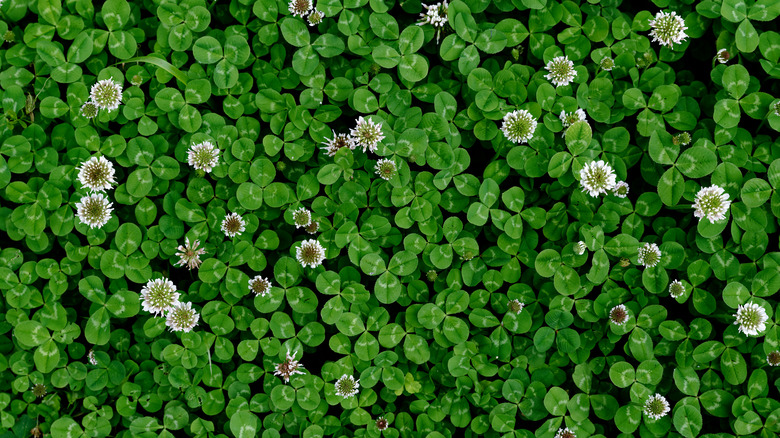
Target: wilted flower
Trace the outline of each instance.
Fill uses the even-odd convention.
[[[325,250],[317,240],[313,239],[309,239],[302,242],[300,246],[296,250],[296,257],[303,267],[310,266],[311,268],[315,268],[320,265],[325,258]]]
[[[383,417],[381,416],[379,417],[378,417],[375,423],[377,429],[381,431],[387,429],[388,425],[388,421]]]
[[[96,366],[98,364],[94,351],[91,349],[90,349],[87,355],[88,362],[92,365]]]
[[[389,159],[381,159],[376,162],[375,168],[375,173],[380,177],[386,180],[390,180],[395,174],[397,170],[396,164],[393,160]]]
[[[443,28],[448,21],[448,17],[447,12],[448,4],[446,0],[442,2],[430,5],[423,4],[427,11],[420,14],[421,20],[417,25],[431,24],[436,30],[437,45],[439,41],[441,32]]]
[[[769,353],[766,358],[767,362],[770,366],[779,366],[780,364],[780,351],[774,351],[770,353]]]
[[[692,208],[694,208],[694,216],[700,219],[706,217],[712,223],[726,218],[726,213],[729,209],[731,203],[729,200],[729,194],[725,193],[724,189],[716,185],[700,189],[696,196]]]
[[[508,302],[508,310],[516,314],[518,314],[522,311],[524,307],[524,303],[519,301],[518,299],[514,299]]]
[[[653,267],[657,265],[661,258],[662,254],[658,246],[654,243],[644,243],[644,245],[638,249],[638,263],[647,267]]]
[[[527,143],[532,137],[537,125],[537,121],[533,117],[527,110],[521,109],[507,113],[504,117],[501,129],[507,139],[514,143]]]
[[[681,296],[685,293],[685,286],[678,280],[674,280],[670,285],[669,289],[670,295],[671,297],[676,299],[677,298]]]
[[[90,94],[90,100],[96,104],[101,109],[105,109],[110,111],[118,108],[122,98],[122,85],[116,82],[112,79],[106,79],[99,81],[92,86]]]
[[[650,396],[646,402],[644,406],[644,411],[646,415],[652,419],[656,420],[661,418],[666,415],[670,412],[670,408],[669,404],[666,399],[662,396],[657,393]]]
[[[78,178],[82,185],[94,191],[101,192],[112,188],[112,184],[116,182],[114,178],[115,171],[112,163],[103,156],[98,157],[92,157],[88,160],[82,163],[81,166],[76,168],[79,171]]]
[[[311,212],[307,209],[303,207],[300,207],[292,213],[294,223],[297,228],[305,227],[310,224],[312,219]]]
[[[283,379],[285,383],[289,382],[291,376],[297,374],[305,374],[298,368],[303,368],[303,366],[299,361],[295,360],[289,349],[288,348],[285,361],[277,365],[274,375],[279,376]]]
[[[291,13],[295,16],[303,17],[305,15],[313,8],[312,0],[290,0],[288,7],[290,13]]]
[[[204,141],[204,142],[196,144],[190,146],[188,153],[188,162],[193,168],[204,171],[208,173],[218,164],[220,151],[216,146],[209,141]]]
[[[182,303],[181,301],[168,312],[166,320],[166,324],[170,329],[172,331],[178,331],[189,332],[197,325],[199,318],[199,314],[192,307],[191,302]]]
[[[554,438],[576,438],[576,434],[571,430],[567,427],[568,428],[559,428]]]
[[[557,56],[547,63],[545,68],[549,73],[545,77],[553,83],[556,87],[561,86],[566,86],[576,77],[576,73],[573,62],[569,60],[567,56]]]
[[[607,71],[611,71],[614,67],[614,61],[612,58],[608,57],[604,57],[600,62],[600,66],[603,70]]]
[[[687,28],[685,25],[684,20],[673,11],[670,13],[661,12],[657,13],[654,19],[649,22],[652,29],[649,35],[653,37],[653,42],[657,41],[663,46],[667,45],[672,46],[676,43],[680,43],[688,37],[684,32]]]
[[[380,141],[385,138],[382,134],[382,125],[379,123],[375,123],[370,119],[366,119],[360,116],[356,123],[356,127],[349,132],[356,146],[362,146],[364,152],[368,151],[375,152]]]
[[[97,116],[99,109],[97,105],[91,100],[84,103],[81,108],[81,115],[86,118],[91,119]]]
[[[623,303],[612,308],[609,315],[610,322],[614,324],[619,326],[625,324],[629,319],[629,315],[628,310]]]
[[[271,284],[270,280],[258,275],[249,281],[249,290],[254,293],[258,296],[264,296],[270,292]]]
[[[112,204],[106,196],[101,193],[96,193],[82,197],[80,201],[76,205],[76,216],[80,219],[81,223],[88,225],[92,228],[99,228],[106,224],[111,217],[112,208]]]
[[[323,13],[315,9],[308,15],[307,19],[309,26],[314,26],[322,22],[324,15]]]
[[[179,299],[180,295],[175,286],[168,278],[163,279],[156,279],[148,281],[146,285],[142,288],[140,295],[143,310],[159,316],[170,310],[175,306],[179,304]]]
[[[357,381],[353,376],[344,374],[335,384],[336,394],[345,398],[351,397],[359,393],[359,378]]]
[[[174,265],[180,266],[187,265],[189,269],[197,268],[201,265],[200,255],[205,254],[205,249],[199,247],[199,241],[197,240],[191,243],[188,238],[185,238],[185,245],[181,245],[176,249],[179,251],[175,254],[181,258]]]
[[[311,221],[305,228],[306,231],[310,234],[315,234],[319,229],[319,223],[316,221]]]
[[[677,134],[672,137],[672,141],[674,145],[685,146],[691,143],[691,137],[689,133],[687,132],[683,132],[678,134]]]
[[[582,255],[586,252],[587,248],[586,243],[583,241],[578,241],[574,246],[574,252],[578,255]]]
[[[613,194],[618,197],[621,198],[626,198],[629,192],[629,185],[624,181],[619,181],[612,190]]]
[[[38,398],[40,398],[47,394],[46,388],[47,389],[45,385],[40,383],[33,385],[32,390],[33,394]]]
[[[561,121],[564,128],[567,128],[573,124],[579,121],[586,121],[586,113],[580,107],[576,111],[569,113],[562,111],[559,117]]]
[[[748,303],[739,306],[735,315],[736,320],[734,324],[739,326],[738,331],[748,335],[757,335],[766,329],[766,325],[765,324],[768,319],[768,315],[763,307],[755,303]]]
[[[346,134],[341,133],[336,135],[333,131],[333,139],[325,139],[327,140],[324,144],[326,145],[323,149],[329,157],[335,156],[336,152],[340,149],[346,147],[350,149],[354,150],[356,146],[354,139]]]
[[[725,48],[719,50],[716,55],[716,59],[722,64],[724,64],[728,62],[730,58],[730,54]]]
[[[245,229],[245,222],[241,216],[235,213],[229,213],[222,222],[221,227],[222,231],[229,237],[234,237],[241,234]]]
[[[600,159],[599,161],[593,161],[584,165],[580,172],[580,182],[584,192],[588,192],[589,196],[596,197],[614,188],[616,184],[616,174],[610,165]]]

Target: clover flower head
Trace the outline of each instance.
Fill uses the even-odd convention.
[[[179,302],[167,313],[166,324],[171,331],[177,331],[190,332],[197,324],[199,319],[199,315],[189,302]]]
[[[302,265],[304,267],[308,266],[312,268],[315,268],[320,265],[325,258],[325,251],[321,244],[316,239],[309,239],[302,242],[300,246],[296,248],[296,258]]]
[[[91,228],[99,228],[106,224],[111,219],[112,204],[106,196],[101,193],[94,193],[83,197],[76,205],[76,216],[82,223],[87,225]]]
[[[294,223],[296,228],[300,228],[305,227],[311,223],[312,219],[311,211],[303,207],[300,207],[292,213]]]
[[[521,109],[507,113],[504,117],[501,129],[507,139],[514,143],[527,143],[532,137],[537,126],[537,122],[528,110]]]
[[[385,180],[389,180],[395,175],[397,171],[397,167],[394,161],[390,159],[381,159],[376,162],[375,168],[375,173],[381,178]]]
[[[91,349],[90,349],[87,355],[88,362],[92,365],[94,366],[98,365],[98,364],[94,351]]]
[[[285,361],[281,363],[276,365],[276,369],[273,375],[279,376],[283,379],[285,383],[288,383],[292,375],[299,374],[303,375],[304,373],[298,368],[303,368],[303,365],[298,361],[294,359],[294,354],[293,356],[288,348]]]
[[[565,428],[559,428],[554,438],[576,438],[576,434],[571,430],[567,427]]]
[[[763,307],[753,302],[742,305],[739,305],[736,314],[734,315],[736,319],[734,323],[735,325],[739,325],[738,330],[746,335],[757,335],[766,329],[766,322],[768,319],[768,315]]]
[[[657,393],[649,397],[644,406],[644,411],[647,416],[654,420],[658,420],[666,415],[670,412],[670,406],[666,399],[662,396]]]
[[[32,393],[36,396],[34,397],[40,398],[46,395],[47,391],[46,385],[39,383],[35,384],[32,388]]]
[[[178,305],[180,296],[175,285],[167,278],[149,280],[146,285],[142,288],[140,295],[143,310],[158,316],[162,315],[166,312],[171,310],[174,306]]]
[[[518,314],[523,310],[524,306],[525,306],[523,302],[522,302],[517,299],[514,299],[508,302],[508,310],[513,313]]]
[[[89,100],[83,104],[80,110],[82,116],[88,119],[92,119],[92,118],[96,117],[99,111],[99,108],[93,101]]]
[[[682,43],[688,37],[684,32],[687,28],[683,19],[674,12],[668,13],[660,11],[655,16],[649,23],[652,29],[649,35],[653,37],[653,42],[657,41],[663,46],[672,46],[677,43]]]
[[[316,221],[312,220],[305,228],[306,231],[310,234],[314,234],[319,231],[319,223]]]
[[[180,245],[177,249],[176,257],[177,256],[181,258],[173,265],[182,266],[187,265],[188,269],[198,268],[201,264],[200,255],[205,254],[205,248],[198,248],[199,244],[199,240],[189,241],[189,238],[185,238],[185,245]]]
[[[773,111],[775,115],[780,116],[780,101],[773,103]]]
[[[339,378],[335,384],[336,395],[348,398],[358,394],[359,390],[359,380],[354,379],[354,377],[350,375],[345,374],[340,378]]]
[[[603,193],[604,194],[611,190],[613,190],[616,184],[616,174],[610,165],[602,160],[586,163],[580,171],[580,183],[584,192],[588,192],[589,196],[596,197]]]
[[[604,57],[600,62],[600,67],[605,71],[611,71],[614,67],[615,66],[614,61],[611,57]]]
[[[623,325],[629,320],[629,313],[627,308],[622,303],[612,308],[609,314],[609,318],[610,322],[618,326]]]
[[[687,132],[682,132],[678,134],[677,134],[672,137],[672,141],[674,145],[681,146],[687,146],[691,141],[692,140],[690,134]]]
[[[240,234],[245,231],[245,220],[241,216],[236,213],[229,213],[224,219],[221,224],[221,228],[227,237],[234,237]]]
[[[586,121],[586,113],[580,107],[576,111],[569,113],[562,111],[559,117],[564,128],[567,128],[573,124],[579,121]]]
[[[621,198],[626,198],[629,192],[629,185],[624,181],[619,181],[612,190],[613,194],[618,197]]]
[[[99,109],[105,109],[110,111],[118,108],[122,98],[122,85],[116,82],[112,79],[105,79],[99,81],[92,86],[90,93],[90,99]]]
[[[112,184],[117,183],[114,179],[115,170],[112,163],[103,156],[98,157],[92,157],[76,168],[79,172],[78,179],[83,186],[97,192],[102,192],[112,188]]]
[[[269,293],[272,286],[270,279],[264,278],[258,275],[249,281],[249,290],[257,296],[264,296]]]
[[[770,353],[769,353],[766,358],[768,365],[773,366],[773,367],[780,366],[780,351],[774,351]]]
[[[204,141],[204,142],[192,145],[190,147],[188,151],[188,162],[193,168],[204,171],[208,173],[218,164],[220,151],[216,146],[209,141]]]
[[[448,10],[448,4],[446,0],[439,3],[429,5],[423,4],[423,6],[427,10],[420,14],[420,21],[417,25],[431,24],[436,30],[437,45],[439,43],[440,35],[443,28],[448,21],[447,8]]]
[[[724,64],[728,62],[730,58],[730,53],[724,48],[717,51],[716,58],[720,64]]]
[[[313,9],[313,5],[311,0],[290,0],[288,7],[289,11],[293,16],[297,16],[303,18],[307,14]]]
[[[381,416],[376,419],[376,420],[375,424],[378,430],[382,431],[383,430],[387,429],[388,425],[388,421],[383,417]]]
[[[368,151],[375,152],[380,141],[385,138],[382,134],[382,127],[381,123],[375,123],[370,119],[366,119],[360,116],[356,123],[356,127],[350,131],[350,135],[357,146],[361,146],[364,152]]]
[[[678,280],[674,280],[670,285],[669,289],[670,295],[671,297],[676,299],[677,298],[681,296],[685,293],[685,286]]]
[[[433,270],[429,270],[428,272],[427,270],[426,277],[427,279],[432,282],[436,280],[438,278],[438,274],[437,272]]]
[[[574,63],[565,56],[557,56],[551,60],[546,64],[545,68],[549,73],[545,77],[553,83],[556,87],[561,86],[566,86],[575,78],[577,74],[574,68]]]
[[[322,148],[328,156],[334,157],[336,153],[342,148],[346,147],[352,150],[354,150],[357,145],[352,137],[346,134],[341,133],[336,135],[333,131],[333,138],[329,139],[324,143],[326,146]]]
[[[307,23],[308,21],[309,26],[314,26],[321,23],[324,17],[324,14],[316,9],[313,9],[309,14],[307,18]]]
[[[646,267],[653,267],[657,265],[661,258],[662,254],[658,246],[654,243],[645,243],[638,249],[638,263]]]
[[[694,216],[700,220],[706,217],[712,223],[725,219],[731,203],[729,200],[729,194],[725,193],[724,189],[716,185],[700,189],[695,198],[692,208],[694,208]]]
[[[574,246],[574,252],[578,255],[582,255],[587,251],[587,247],[585,242],[583,241],[578,241]]]

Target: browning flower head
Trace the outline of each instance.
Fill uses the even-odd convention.
[[[289,382],[291,376],[297,374],[305,374],[300,370],[304,367],[299,361],[295,360],[289,349],[288,348],[285,361],[277,365],[275,370],[274,375],[279,376],[283,379],[285,383]]]
[[[288,6],[289,12],[293,14],[293,16],[303,17],[307,14],[313,9],[313,4],[311,0],[290,0]]]
[[[379,416],[381,417],[378,417],[375,423],[377,429],[381,431],[387,429],[388,425],[388,421],[383,417]]]
[[[305,228],[306,231],[310,234],[314,234],[319,231],[319,222],[315,221],[312,220]]]
[[[258,296],[264,296],[269,293],[272,286],[270,279],[262,277],[258,275],[249,281],[249,290]]]
[[[768,365],[773,366],[773,367],[780,366],[780,351],[774,351],[770,353],[769,353],[766,358]]]
[[[625,324],[629,319],[629,315],[628,310],[623,303],[612,308],[609,315],[610,322],[614,324],[619,326]]]
[[[719,50],[716,55],[716,59],[717,59],[719,63],[724,64],[728,62],[731,56],[729,52],[724,48]]]
[[[346,134],[341,133],[337,134],[333,131],[333,138],[329,139],[324,143],[325,147],[322,148],[328,156],[334,157],[337,151],[343,148],[348,148],[354,150],[357,145],[352,137]]]

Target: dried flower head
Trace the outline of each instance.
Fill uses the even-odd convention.
[[[290,0],[288,7],[289,11],[293,16],[297,16],[303,18],[307,14],[313,9],[313,4],[311,0]]]
[[[774,351],[770,353],[769,353],[766,358],[768,365],[775,367],[776,366],[780,366],[780,351]]]
[[[616,174],[610,165],[603,160],[587,162],[580,171],[580,183],[584,192],[588,192],[590,196],[595,197],[606,193],[614,188],[616,184]]]
[[[199,314],[192,308],[192,304],[189,302],[180,302],[168,312],[166,320],[166,326],[168,326],[171,331],[178,331],[189,332],[197,325],[199,318]]]
[[[94,366],[98,365],[98,363],[94,352],[93,349],[90,349],[87,355],[88,362],[92,365]]]
[[[336,395],[348,398],[358,394],[359,390],[359,380],[354,379],[354,377],[350,375],[345,374],[340,378],[339,378],[335,384]]]
[[[653,42],[657,41],[663,46],[672,46],[677,43],[682,43],[687,37],[684,31],[687,29],[684,20],[673,11],[670,13],[661,12],[657,13],[653,20],[649,23],[652,29],[649,35],[653,37]]]
[[[345,147],[354,150],[357,145],[351,136],[341,133],[336,135],[333,131],[333,138],[328,140],[324,143],[326,146],[322,148],[328,156],[333,157],[340,149]]]
[[[524,303],[519,301],[518,299],[514,299],[508,302],[508,310],[513,313],[518,314],[522,311],[524,307]]]
[[[614,324],[619,326],[625,324],[629,319],[629,313],[627,308],[622,303],[612,308],[609,315],[610,322]]]
[[[368,151],[375,152],[380,141],[385,138],[382,134],[382,127],[381,123],[375,123],[370,119],[366,119],[360,116],[356,123],[356,127],[350,131],[350,135],[357,146],[362,146],[364,152]]]
[[[685,293],[685,286],[678,280],[674,280],[670,285],[669,290],[670,296],[675,299],[681,296]]]
[[[143,310],[159,316],[170,310],[175,306],[179,304],[179,299],[180,295],[175,286],[168,278],[151,280],[143,287],[140,294],[141,302]]]
[[[292,375],[299,374],[304,375],[303,371],[299,370],[303,368],[303,366],[299,361],[295,360],[289,349],[288,348],[285,361],[277,365],[274,375],[279,376],[283,379],[285,383],[288,383]]]
[[[294,224],[295,224],[296,228],[300,228],[308,226],[311,223],[312,219],[311,211],[303,207],[301,207],[293,211],[292,215]]]
[[[612,193],[616,196],[620,198],[626,198],[629,192],[629,185],[624,181],[618,181],[612,191]]]
[[[30,435],[34,438],[41,438],[43,435],[43,433],[39,425],[37,425],[30,430]]]
[[[258,275],[253,278],[249,281],[249,290],[258,296],[264,296],[269,293],[272,286],[270,279],[264,278]]]
[[[656,420],[661,418],[666,415],[670,412],[670,406],[666,399],[662,396],[657,393],[650,396],[646,402],[644,406],[644,411],[646,415],[652,419]]]
[[[571,430],[567,427],[565,428],[559,428],[554,438],[576,438],[576,434]]]
[[[91,228],[99,228],[106,224],[111,219],[112,204],[106,196],[101,193],[95,193],[83,197],[76,205],[76,216],[82,223],[87,225]]]
[[[117,183],[114,179],[115,171],[112,163],[103,156],[98,157],[92,157],[75,169],[79,171],[78,179],[83,186],[97,192],[102,192],[112,188],[112,184]]]
[[[532,137],[537,126],[537,122],[528,110],[521,109],[507,113],[504,117],[501,129],[507,139],[514,143],[527,143]]]
[[[757,335],[766,329],[766,322],[768,319],[768,315],[763,307],[753,302],[738,306],[737,313],[734,315],[736,319],[734,323],[735,325],[739,325],[738,331],[748,335]]]
[[[316,239],[309,239],[302,242],[300,246],[296,248],[296,257],[303,267],[310,266],[311,268],[315,268],[320,265],[325,258],[325,251],[321,244]]]
[[[316,9],[315,9],[308,15],[307,19],[309,26],[313,26],[317,25],[321,23],[324,17],[324,14]]]
[[[600,62],[600,68],[606,71],[611,71],[614,67],[615,66],[614,61],[611,57],[604,57]]]
[[[700,189],[695,198],[692,208],[694,208],[694,216],[700,219],[706,217],[712,223],[725,219],[731,203],[729,200],[729,194],[725,193],[724,189],[716,185]]]
[[[40,398],[47,394],[46,388],[47,390],[46,385],[40,383],[36,384],[32,387],[32,393],[38,398]]]
[[[381,159],[376,162],[375,168],[375,173],[380,177],[385,180],[389,180],[396,174],[397,170],[396,164],[393,160],[389,159]]]
[[[112,110],[117,109],[122,99],[122,85],[116,82],[112,79],[105,79],[100,81],[99,81],[92,86],[90,94],[90,100],[96,104],[101,109]]]
[[[378,430],[382,431],[388,428],[388,422],[384,417],[380,416],[376,420],[375,424]]]
[[[691,137],[689,133],[687,132],[682,132],[678,134],[677,134],[672,137],[672,141],[674,145],[681,146],[687,146],[691,141]]]
[[[578,255],[582,255],[587,251],[587,247],[585,242],[583,241],[578,241],[574,246],[574,252]]]
[[[310,234],[314,234],[319,231],[319,222],[315,221],[312,220],[305,228],[306,231]]]
[[[96,117],[99,111],[98,107],[92,100],[85,102],[82,106],[80,111],[82,116],[89,119]]]
[[[662,254],[658,246],[654,243],[644,243],[644,245],[639,248],[638,253],[638,263],[646,267],[653,267],[657,265],[661,258]]]
[[[573,62],[569,60],[567,56],[557,56],[547,63],[545,68],[549,73],[545,77],[553,83],[556,87],[561,86],[566,86],[575,78],[577,74],[574,68]]]
[[[240,234],[245,231],[245,227],[246,223],[242,217],[236,213],[229,213],[224,219],[221,224],[221,228],[227,237],[234,237]]]
[[[437,44],[439,43],[441,31],[448,21],[447,8],[448,10],[448,4],[446,0],[442,2],[430,5],[423,4],[423,7],[427,10],[419,15],[421,21],[416,24],[419,25],[431,24],[436,30],[436,38]]]
[[[194,168],[198,170],[202,170],[208,173],[218,164],[220,151],[216,146],[209,141],[203,141],[205,142],[191,145],[188,151],[188,163]]]
[[[719,63],[724,64],[728,62],[730,58],[730,53],[724,48],[717,51],[716,58],[717,59]]]
[[[205,254],[205,249],[201,248],[198,248],[199,244],[199,240],[189,241],[189,238],[185,238],[185,245],[181,245],[177,248],[178,252],[175,255],[181,258],[173,265],[182,266],[187,265],[188,269],[198,268],[201,264],[200,255]]]

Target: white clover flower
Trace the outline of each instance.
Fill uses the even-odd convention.
[[[768,354],[766,359],[768,364],[769,365],[773,367],[780,366],[780,351],[774,351]]]
[[[87,355],[88,362],[92,365],[94,366],[98,365],[98,364],[94,351],[91,349],[90,349]]]
[[[349,398],[359,393],[359,378],[357,381],[353,376],[344,374],[335,384],[335,390],[336,394],[345,398]]]
[[[627,308],[622,303],[612,308],[609,314],[609,318],[610,322],[618,326],[623,325],[629,320],[629,313]]]
[[[316,221],[311,221],[305,228],[306,231],[310,234],[314,234],[319,231],[319,223]]]
[[[663,46],[672,46],[676,43],[682,43],[687,37],[684,31],[688,28],[685,25],[684,20],[673,11],[670,13],[661,12],[657,13],[653,20],[649,23],[652,29],[649,35],[653,37],[652,42],[658,41]]]
[[[561,86],[566,86],[575,78],[577,74],[574,68],[573,62],[569,60],[567,56],[557,56],[547,63],[545,68],[549,73],[545,77],[553,83],[556,87]]]
[[[629,185],[624,181],[619,181],[612,190],[613,194],[618,197],[621,198],[626,198],[629,192]]]
[[[285,361],[277,365],[274,375],[279,376],[283,379],[285,383],[288,383],[292,375],[299,374],[303,375],[305,373],[298,368],[303,368],[303,365],[298,361],[294,359],[294,354],[293,356],[288,348]]]
[[[240,234],[245,231],[245,227],[246,223],[242,217],[236,213],[229,213],[224,219],[221,224],[221,228],[227,237],[234,237]]]
[[[355,142],[353,138],[346,134],[341,133],[337,134],[333,131],[333,138],[328,140],[324,143],[326,146],[322,148],[328,156],[332,157],[342,148],[346,147],[352,150],[356,148],[357,144]]]
[[[375,168],[375,173],[381,178],[385,180],[390,180],[395,174],[397,170],[396,164],[393,160],[389,159],[381,159],[376,162]]]
[[[730,53],[724,48],[725,49],[721,49],[717,52],[716,57],[719,63],[724,64],[728,62],[730,58]]]
[[[586,113],[579,107],[575,112],[569,113],[562,111],[559,117],[561,121],[564,128],[567,128],[573,124],[579,121],[586,121]]]
[[[604,194],[611,190],[613,190],[616,184],[616,175],[611,166],[602,160],[586,163],[580,171],[580,183],[584,192],[588,192],[589,196],[596,197],[603,193]]]
[[[437,44],[439,43],[440,35],[443,28],[448,22],[448,16],[447,14],[448,4],[446,0],[442,2],[430,5],[422,4],[427,10],[419,15],[421,21],[416,24],[419,25],[431,24],[436,30],[436,38]]]
[[[254,293],[258,296],[264,296],[269,293],[272,286],[270,279],[264,278],[259,275],[249,280],[249,290]]]
[[[658,246],[654,243],[644,243],[644,245],[638,249],[638,263],[647,267],[653,267],[657,265],[661,258],[662,254]]]
[[[382,127],[381,123],[375,123],[370,119],[364,119],[361,115],[356,122],[356,127],[350,131],[350,135],[357,146],[362,146],[364,152],[368,151],[375,152],[380,141],[385,138],[382,134]]]
[[[105,109],[110,111],[118,108],[122,98],[122,85],[116,82],[112,79],[105,79],[100,81],[99,81],[92,86],[90,94],[90,99],[98,108]]]
[[[522,311],[525,305],[517,299],[514,299],[508,302],[508,310],[513,313],[518,314]]]
[[[293,16],[297,16],[303,18],[307,14],[313,9],[313,4],[311,0],[290,0],[288,7],[289,11]]]
[[[311,13],[310,12],[307,18],[307,19],[309,26],[314,26],[322,22],[323,18],[324,18],[324,14],[316,9],[313,9]]]
[[[82,116],[88,119],[91,119],[97,116],[99,109],[97,105],[93,101],[89,101],[85,102],[82,106],[80,111]]]
[[[163,315],[165,312],[170,311],[173,307],[178,305],[180,295],[175,286],[168,278],[151,280],[143,287],[140,294],[142,309],[157,316]]]
[[[676,299],[677,298],[681,296],[685,293],[685,286],[678,280],[674,280],[670,285],[669,289],[670,295],[671,297]]]
[[[216,146],[209,141],[204,141],[204,142],[192,145],[188,151],[188,162],[193,168],[204,171],[208,173],[218,164],[220,151]]]
[[[764,308],[755,303],[748,303],[739,306],[735,315],[736,320],[734,324],[739,326],[738,331],[748,335],[757,335],[766,329],[766,325],[765,324],[768,319],[768,316]]]
[[[292,212],[293,219],[296,229],[308,226],[311,223],[312,219],[311,211],[303,207],[301,207]]]
[[[111,219],[112,204],[106,196],[101,193],[95,193],[83,197],[76,205],[76,217],[80,219],[81,223],[88,225],[91,228],[99,228],[106,224]]]
[[[377,429],[381,431],[387,429],[388,425],[388,421],[383,417],[381,416],[379,417],[378,417],[375,423]]]
[[[532,137],[537,126],[537,122],[527,110],[521,109],[507,113],[504,117],[501,129],[507,139],[514,143],[527,143]]]
[[[325,258],[325,251],[321,244],[316,239],[309,239],[302,242],[300,246],[296,248],[296,257],[303,267],[310,266],[311,268],[315,268],[320,265]]]
[[[571,430],[567,427],[565,428],[559,428],[554,438],[576,438],[576,434]]]
[[[725,193],[724,189],[716,185],[700,189],[695,198],[692,208],[694,208],[694,216],[700,219],[706,217],[712,223],[726,218],[726,213],[730,207],[729,194]]]
[[[600,67],[605,71],[611,71],[614,67],[614,60],[610,57],[604,57],[600,62]]]
[[[197,325],[199,318],[199,314],[192,308],[192,304],[189,302],[184,303],[180,302],[168,312],[166,320],[166,326],[168,326],[171,331],[178,331],[189,332]]]
[[[677,145],[684,146],[688,145],[691,141],[691,137],[689,133],[687,132],[683,132],[673,136],[672,140],[673,144]]]
[[[79,171],[78,178],[83,186],[97,192],[102,192],[110,189],[115,182],[114,177],[115,171],[112,163],[103,156],[98,157],[92,157],[76,168]]]
[[[667,415],[670,411],[670,406],[666,399],[662,396],[657,393],[649,397],[644,406],[644,411],[646,415],[652,419],[657,420]]]
[[[183,266],[186,264],[190,270],[194,268],[198,268],[201,264],[200,255],[205,254],[205,249],[199,247],[199,241],[197,240],[191,243],[188,238],[185,238],[185,245],[181,245],[177,248],[178,252],[175,255],[181,258],[173,265],[179,266]]]
[[[580,241],[575,244],[574,248],[574,252],[578,255],[582,255],[587,251],[587,247],[585,242],[584,241]]]

